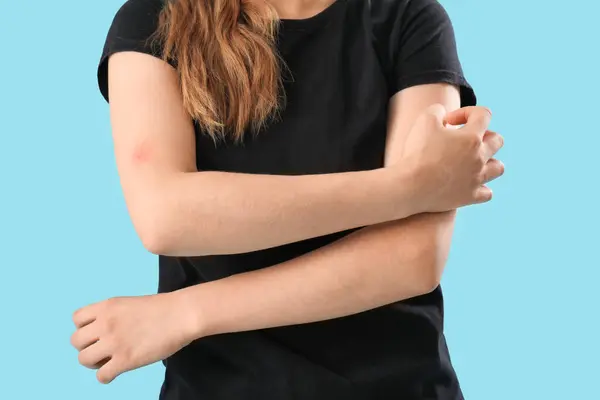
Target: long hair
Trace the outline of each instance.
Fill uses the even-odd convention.
[[[276,50],[276,40],[279,21],[277,14],[265,1],[249,0],[167,0],[159,19],[159,27],[156,34],[163,47],[163,57],[167,60],[175,60],[179,76],[185,109],[207,134],[216,140],[230,135],[237,141],[242,140],[244,132],[248,129],[258,132],[268,120],[276,115],[283,102],[281,72],[282,63]]]

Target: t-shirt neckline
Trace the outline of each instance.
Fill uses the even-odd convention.
[[[320,12],[311,17],[303,19],[280,19],[282,30],[304,30],[311,29],[321,24],[327,23],[328,20],[331,15],[340,5],[347,0],[336,0],[326,8]]]

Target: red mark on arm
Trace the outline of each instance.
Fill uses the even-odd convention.
[[[143,142],[135,147],[132,156],[134,163],[141,164],[148,162],[150,160],[152,153],[152,148],[147,142]]]

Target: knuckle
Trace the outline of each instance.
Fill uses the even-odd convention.
[[[478,174],[485,166],[487,161],[484,154],[482,152],[478,152],[476,157],[475,159],[475,163],[477,170]]]
[[[482,172],[476,175],[476,178],[474,184],[477,188],[478,187],[484,183],[487,179],[487,175],[484,170]]]
[[[79,325],[81,320],[82,320],[82,309],[77,309],[79,310],[74,311],[72,315],[72,320],[75,325]]]
[[[481,145],[481,140],[479,136],[476,132],[470,132],[470,133],[467,137],[467,142],[470,148],[473,149],[478,149]]]
[[[105,335],[109,335],[115,331],[117,327],[117,322],[116,318],[112,315],[111,316],[110,314],[105,316],[99,324],[100,331]]]
[[[488,127],[490,122],[487,113],[479,113],[474,116],[470,125],[472,129],[478,131],[479,134],[484,134]]]
[[[103,302],[103,307],[106,309],[111,309],[117,306],[118,302],[118,299],[116,298],[109,298]]]
[[[485,142],[488,148],[495,153],[502,148],[504,144],[504,140],[502,136],[496,133],[492,133],[487,137],[485,138]]]
[[[479,106],[480,114],[482,118],[484,118],[489,121],[492,117],[492,112],[490,108],[483,106]]]
[[[110,334],[114,333],[117,329],[117,322],[116,318],[112,317],[107,318],[105,322],[104,328],[106,333]]]
[[[492,112],[490,108],[482,106],[480,106],[479,109],[479,117],[481,118],[482,122],[486,123],[488,126],[492,118]]]

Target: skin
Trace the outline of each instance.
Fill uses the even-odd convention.
[[[114,298],[84,307],[72,315],[77,329],[71,339],[82,365],[96,369],[99,382],[109,383],[122,373],[166,358],[194,340],[216,334],[312,322],[346,316],[430,292],[439,285],[449,250],[457,207],[489,201],[492,193],[484,184],[502,175],[504,166],[492,157],[503,145],[502,137],[487,129],[492,115],[483,107],[460,108],[457,88],[442,84],[417,86],[405,90],[392,97],[384,168],[373,171],[298,177],[268,176],[196,171],[193,128],[183,109],[175,71],[162,61],[138,53],[121,53],[111,57],[109,79],[112,124],[118,168],[129,211],[140,238],[151,252],[170,255],[229,254],[266,248],[355,227],[368,226],[338,241],[282,264],[169,293],[146,296]]]
[[[290,176],[260,175],[196,170],[195,149],[193,125],[184,110],[173,67],[142,53],[119,53],[110,58],[109,69],[110,108],[117,164],[126,201],[134,226],[144,245],[151,253],[174,256],[194,256],[251,252],[349,229],[402,219],[411,215],[429,211],[448,211],[465,205],[489,200],[490,192],[476,183],[482,168],[477,146],[481,142],[477,135],[442,135],[436,140],[422,142],[422,147],[404,156],[401,161],[377,170],[321,175]],[[480,108],[472,121],[482,129],[489,121],[489,115]],[[439,119],[443,111],[439,108],[429,111]],[[270,228],[256,231],[257,226]],[[400,122],[406,130],[408,122]]]

